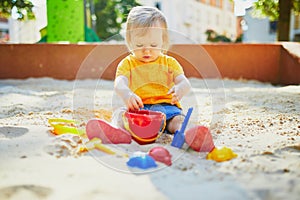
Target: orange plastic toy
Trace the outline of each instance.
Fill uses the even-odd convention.
[[[165,115],[161,112],[145,110],[141,110],[137,111],[126,111],[123,115],[124,126],[126,130],[130,132],[134,140],[140,144],[147,144],[155,142],[155,141],[162,133],[164,129],[166,124],[166,120]]]

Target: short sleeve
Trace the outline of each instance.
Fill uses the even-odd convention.
[[[130,64],[128,59],[127,57],[125,58],[118,64],[116,72],[116,77],[121,76],[119,75],[127,76],[125,77],[129,78],[130,68]]]
[[[174,58],[173,57],[169,57],[168,60],[169,66],[172,70],[174,74],[174,77],[177,77],[179,75],[184,74],[183,68],[182,67],[178,61]]]

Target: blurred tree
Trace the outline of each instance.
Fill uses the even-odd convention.
[[[17,15],[17,19],[22,20],[29,19],[33,19],[35,18],[34,14],[32,10],[33,6],[32,2],[28,0],[0,0],[0,17],[7,18],[9,18],[11,15],[14,8]]]
[[[95,14],[97,18],[96,26],[97,28],[97,33],[99,37],[103,40],[107,39],[119,33],[121,29],[121,25],[126,21],[127,15],[132,7],[140,5],[135,1],[137,0],[94,0],[95,4]]]
[[[207,35],[207,41],[212,42],[232,42],[231,39],[224,35],[219,34],[215,31],[211,29],[207,29],[209,30],[206,30],[205,34]]]
[[[296,15],[300,13],[300,0],[256,0],[258,1],[254,3],[254,13],[253,11],[254,16],[268,17],[271,21],[278,21],[277,32],[277,40],[280,41],[289,41],[290,27],[290,20],[292,9]]]

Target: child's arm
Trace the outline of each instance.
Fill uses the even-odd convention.
[[[181,100],[181,98],[189,92],[191,88],[191,85],[189,81],[185,76],[186,75],[181,74],[176,77],[174,81],[175,85],[168,91],[168,94],[172,94],[172,100],[171,104],[175,104],[177,102]]]
[[[129,89],[128,84],[128,78],[125,76],[119,75],[121,76],[117,76],[115,80],[114,88],[116,92],[122,99],[125,103],[128,110],[137,110],[142,107],[143,107],[143,103],[140,97],[138,96]]]

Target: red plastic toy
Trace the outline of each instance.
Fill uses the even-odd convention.
[[[185,140],[189,147],[196,151],[201,152],[211,152],[215,147],[212,136],[209,129],[207,127],[203,126],[195,126],[187,131],[185,135]]]
[[[140,144],[147,144],[155,142],[155,141],[162,133],[165,127],[166,123],[165,115],[161,112],[145,110],[139,110],[137,111],[126,111],[123,116],[124,126],[126,130],[130,132],[134,140]]]

